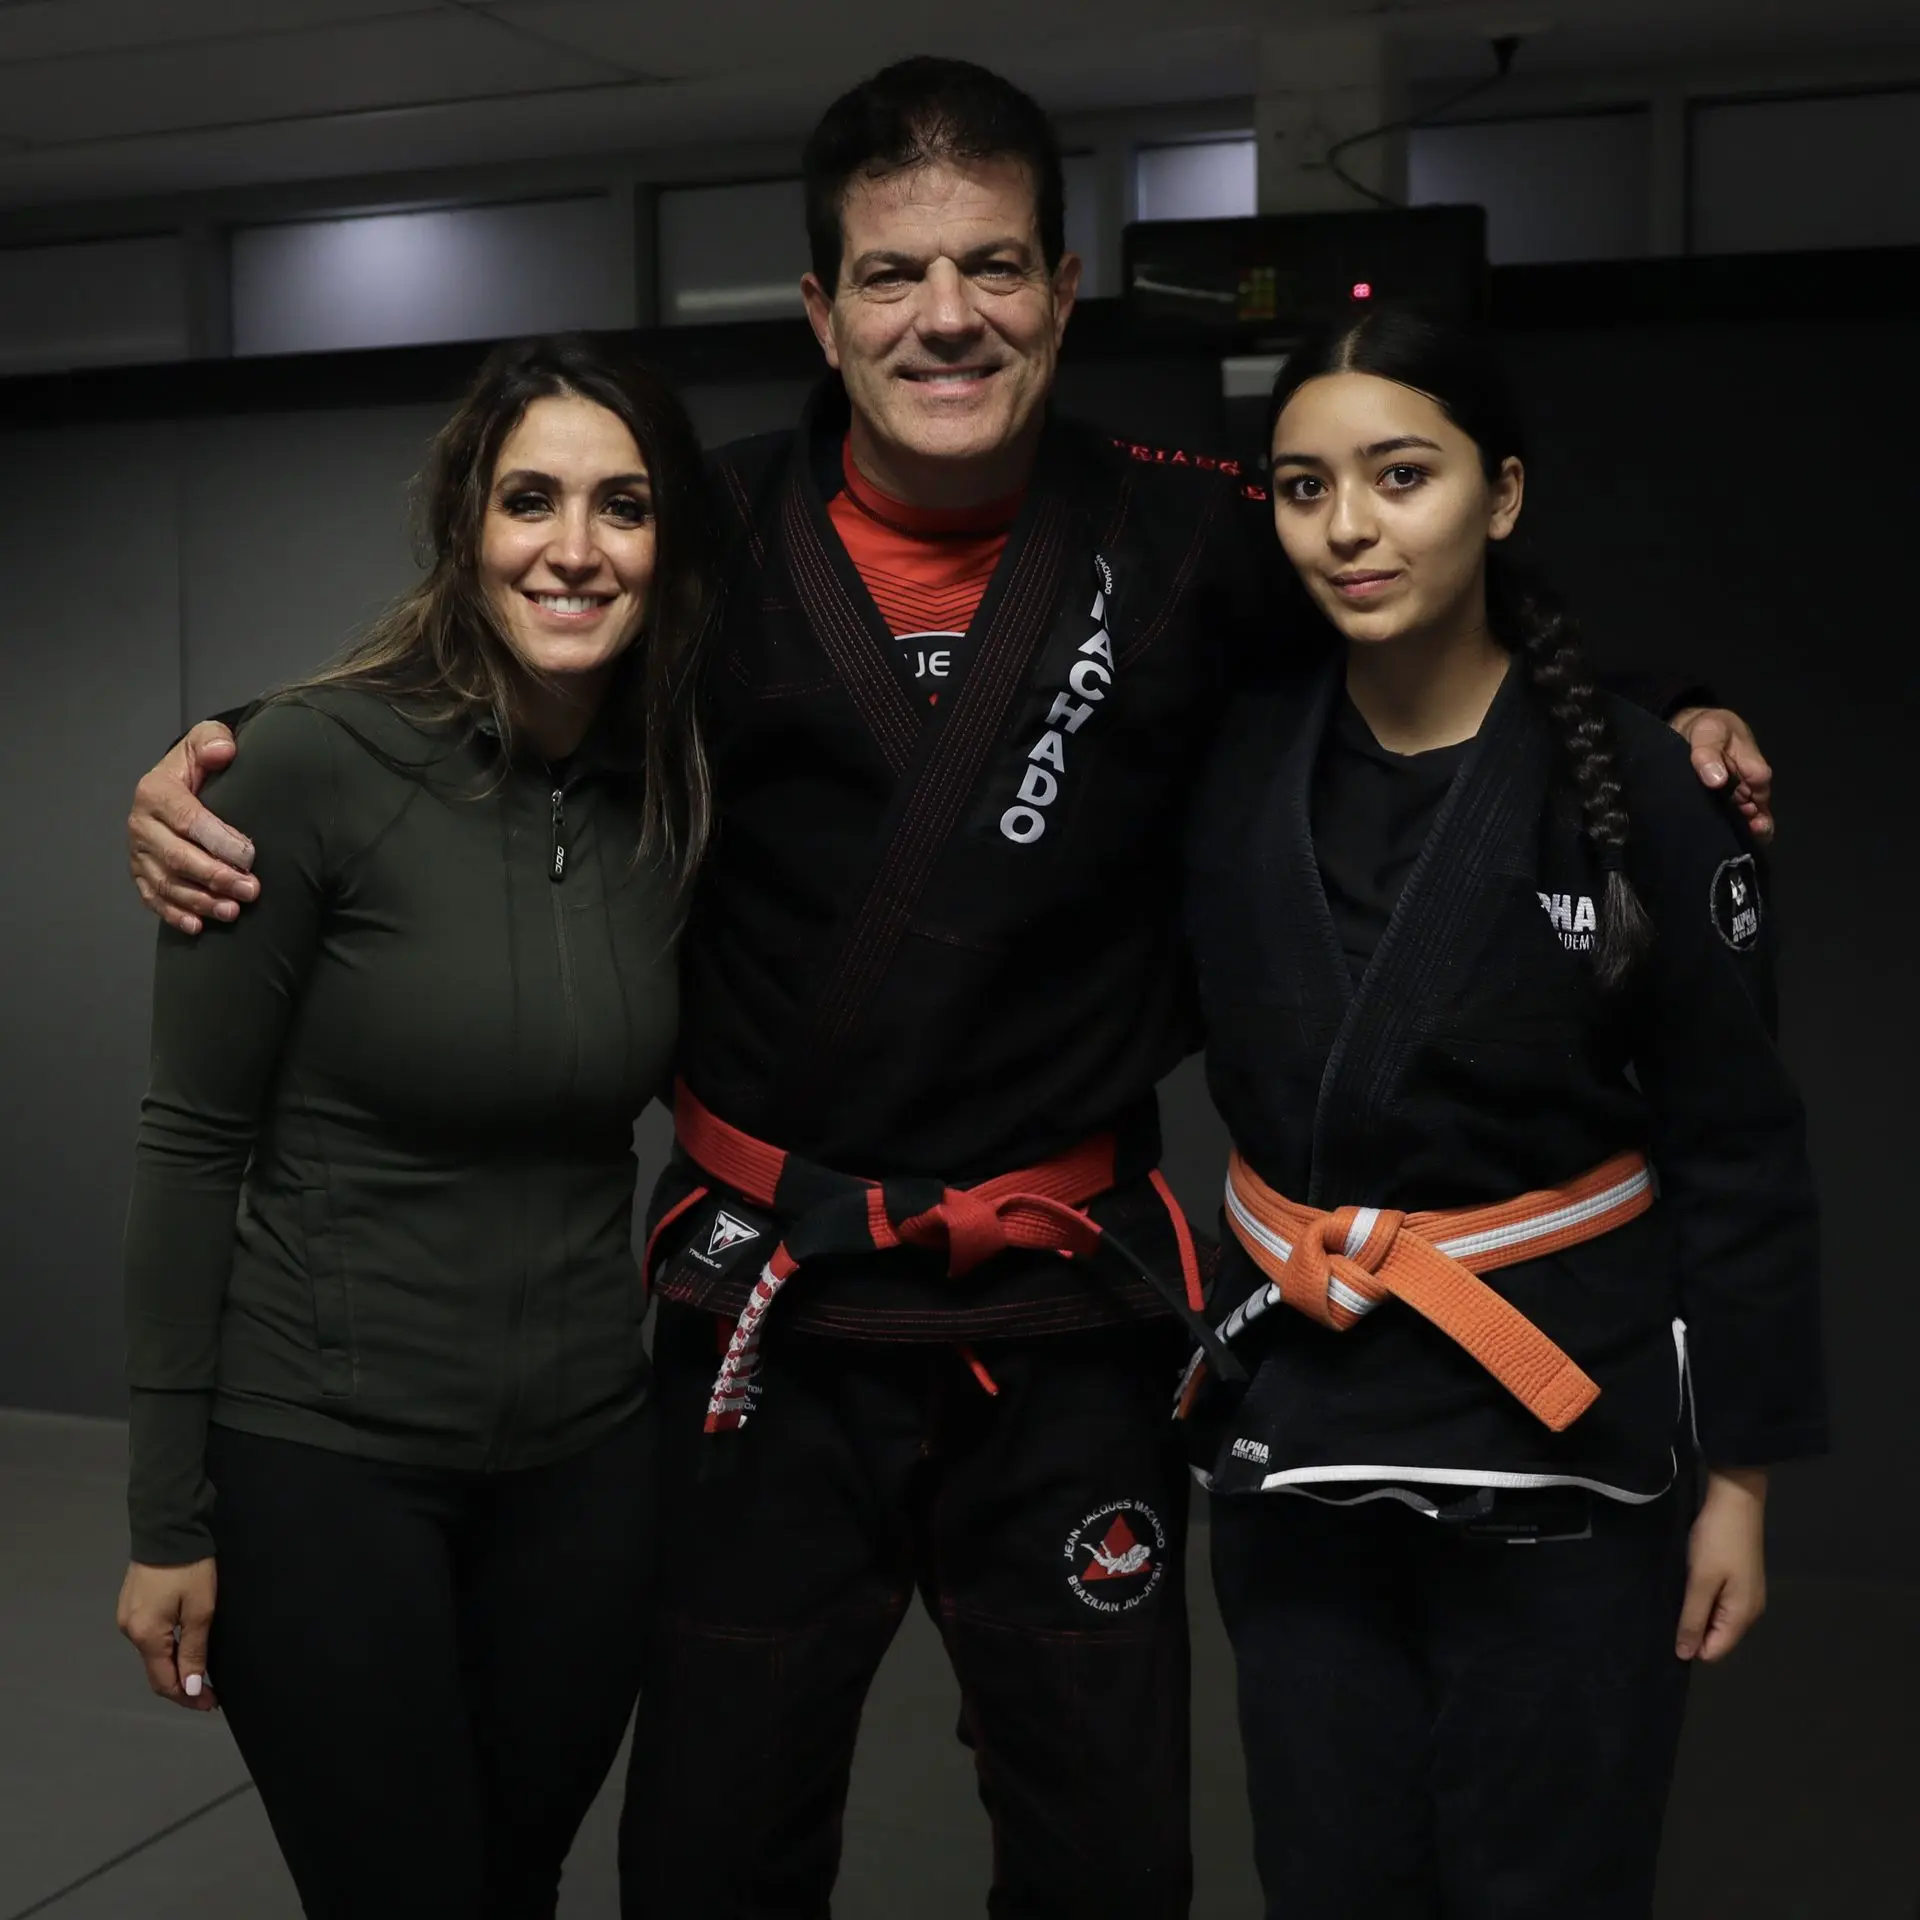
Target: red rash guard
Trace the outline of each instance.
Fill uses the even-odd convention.
[[[873,600],[913,666],[916,682],[936,704],[943,683],[954,676],[960,646],[1002,554],[1024,496],[1019,494],[975,508],[948,510],[918,508],[881,492],[856,469],[849,443],[842,452],[844,487],[828,502],[829,517]]]

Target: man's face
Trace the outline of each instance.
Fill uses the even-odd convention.
[[[1042,250],[1033,177],[1019,160],[946,161],[849,186],[842,209],[843,249],[839,286],[829,291],[811,274],[803,284],[808,311],[829,363],[841,373],[853,405],[855,458],[877,484],[927,505],[968,504],[1016,489],[1025,477],[1076,293],[1081,263],[1069,253],[1050,274]]]

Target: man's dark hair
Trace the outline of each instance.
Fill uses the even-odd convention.
[[[834,101],[809,137],[803,159],[807,225],[814,274],[831,295],[838,286],[844,243],[842,216],[846,191],[856,177],[874,180],[941,161],[1017,160],[1026,166],[1034,182],[1040,241],[1049,271],[1064,255],[1064,183],[1058,140],[1045,113],[1031,97],[988,68],[957,60],[918,55],[883,69]]]

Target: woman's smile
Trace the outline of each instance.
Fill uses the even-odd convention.
[[[522,588],[523,595],[544,615],[561,627],[571,629],[594,624],[615,601],[617,595],[549,592]]]

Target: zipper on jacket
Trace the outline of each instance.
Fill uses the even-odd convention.
[[[572,961],[567,911],[560,890],[568,858],[565,812],[565,782],[549,788],[550,849],[547,867],[557,961],[568,1046],[568,1093],[577,1086],[579,1063],[579,1025],[575,974]],[[530,1290],[524,1264],[509,1323],[510,1356],[505,1401],[497,1417],[488,1466],[498,1469],[510,1456],[524,1402],[525,1339]]]
[[[575,982],[566,909],[557,891],[551,895],[557,955],[569,1045],[569,1092],[578,1080],[578,1023]],[[568,857],[565,811],[566,789],[564,778],[550,792],[550,854],[548,875],[555,888],[563,881]]]

